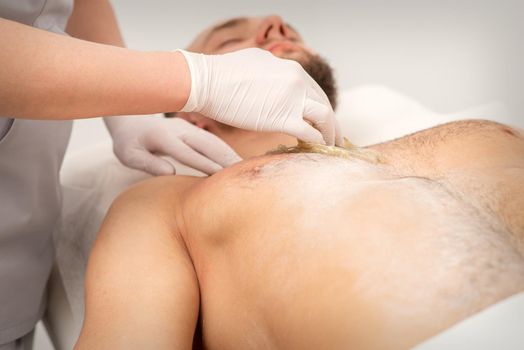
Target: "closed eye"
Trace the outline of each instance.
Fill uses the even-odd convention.
[[[222,42],[218,45],[217,49],[220,49],[226,46],[236,43],[240,42],[243,40],[240,38],[231,38],[233,39],[229,39]]]

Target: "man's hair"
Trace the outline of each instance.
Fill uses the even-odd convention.
[[[326,94],[333,108],[336,109],[337,103],[337,89],[336,82],[334,77],[333,70],[326,60],[317,54],[306,53],[308,59],[303,62],[303,60],[298,61],[309,75],[313,78]],[[165,117],[171,118],[176,116],[176,112],[165,113]]]

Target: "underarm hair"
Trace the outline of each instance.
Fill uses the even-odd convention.
[[[297,146],[288,147],[284,145],[280,145],[274,150],[267,152],[268,155],[294,153],[314,153],[337,157],[345,159],[355,159],[355,158],[375,164],[380,163],[385,163],[385,159],[377,152],[373,150],[358,147],[349,142],[345,137],[343,147],[322,145],[321,144],[306,142],[299,140]]]

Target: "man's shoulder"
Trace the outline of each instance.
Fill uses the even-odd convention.
[[[206,178],[192,176],[172,175],[167,176],[159,176],[146,179],[135,184],[128,188],[122,195],[127,197],[138,196],[149,196],[153,195],[160,196],[168,196],[174,193],[182,194],[198,183],[204,180]]]
[[[155,211],[159,215],[165,212],[170,214],[175,207],[178,210],[181,204],[188,196],[191,191],[196,185],[204,180],[205,178],[189,176],[160,176],[147,179],[139,182],[130,187],[116,198],[111,207],[126,207],[135,210]]]

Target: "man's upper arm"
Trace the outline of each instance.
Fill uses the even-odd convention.
[[[76,349],[191,349],[198,314],[199,298],[198,284],[192,263],[178,230],[174,212],[179,209],[176,205],[180,192],[172,189],[176,184],[175,177],[153,179],[140,184],[117,199],[105,219],[89,260],[86,282],[86,313],[83,328]]]
[[[524,135],[517,129],[491,121],[481,120],[463,120],[440,125],[388,142],[372,146],[372,149],[382,154],[389,164],[393,165],[399,170],[414,175],[432,178],[439,178],[449,172],[479,169],[524,166],[523,158],[524,150]]]
[[[524,204],[524,134],[522,130],[498,123],[484,120],[463,120],[442,125],[429,129],[386,143],[371,147],[385,156],[389,164],[393,165],[401,175],[426,177],[426,178],[443,180],[461,195],[465,194],[479,205],[486,207],[498,217],[512,235],[512,241],[516,242],[518,251],[524,256],[524,217],[521,212]]]

